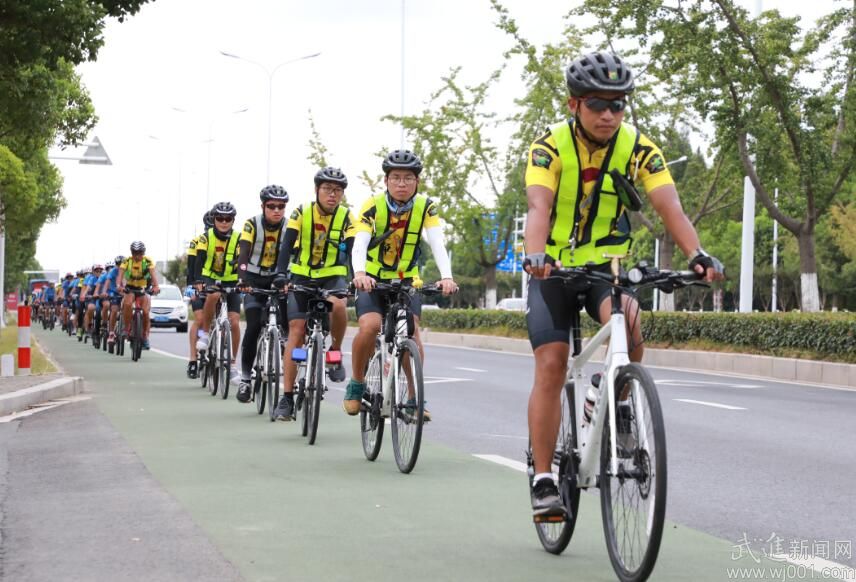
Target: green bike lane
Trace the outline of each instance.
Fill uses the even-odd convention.
[[[574,538],[563,555],[555,557],[542,550],[531,522],[524,474],[431,442],[431,424],[426,426],[419,462],[411,475],[400,474],[395,465],[388,430],[377,462],[370,463],[362,456],[358,419],[345,416],[334,393],[322,406],[317,444],[309,447],[294,423],[273,423],[255,413],[255,407],[213,397],[184,376],[184,361],[145,351],[139,363],[101,353],[57,333],[36,333],[38,340],[69,374],[83,376],[99,410],[126,440],[156,480],[173,496],[247,580],[530,580],[615,580],[603,538],[598,496],[584,494]],[[786,564],[744,554],[737,545],[667,521],[660,554],[651,580],[725,580],[751,577],[749,570],[765,569],[761,579],[828,579],[810,571],[804,576]]]

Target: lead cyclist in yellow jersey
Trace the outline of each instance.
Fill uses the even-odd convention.
[[[127,289],[144,290],[150,287],[153,295],[157,295],[160,290],[155,269],[155,264],[153,260],[145,255],[146,247],[141,241],[134,241],[130,247],[131,255],[120,265],[117,280],[117,291],[122,292]],[[149,339],[150,323],[150,299],[149,295],[143,295],[141,299],[143,311],[143,349],[150,349]],[[126,337],[130,335],[132,308],[135,298],[133,294],[126,293],[122,300],[122,310],[123,324]]]
[[[625,255],[630,246],[630,221],[612,178],[640,182],[667,230],[690,261],[689,266],[709,281],[724,278],[722,263],[702,250],[696,231],[684,212],[661,151],[635,128],[623,122],[627,96],[634,90],[633,74],[620,57],[604,51],[577,57],[565,71],[569,93],[568,106],[573,118],[557,123],[531,145],[525,178],[528,209],[525,237],[526,256],[524,267],[531,275],[527,304],[527,325],[535,359],[535,379],[529,402],[529,428],[534,464],[532,504],[534,515],[546,516],[565,514],[551,472],[551,462],[561,420],[560,397],[568,363],[571,313],[585,307],[591,317],[604,324],[610,317],[609,285],[594,285],[585,292],[585,305],[577,304],[578,291],[560,280],[548,278],[554,264],[566,267],[594,265],[609,271],[609,255]],[[622,300],[627,319],[631,361],[641,361],[642,350],[637,301],[625,295]]]

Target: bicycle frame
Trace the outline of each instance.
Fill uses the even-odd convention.
[[[392,343],[385,341],[385,335],[386,318],[384,318],[380,337],[381,365],[381,372],[383,376],[383,403],[381,409],[381,418],[387,418],[391,417],[391,401],[393,387],[398,385],[399,371],[397,366],[392,364],[398,360],[401,341],[408,339],[407,328],[407,310],[399,300],[389,307],[399,310],[396,317],[396,330]],[[389,373],[384,372],[390,367]]]

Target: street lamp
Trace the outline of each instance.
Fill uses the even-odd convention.
[[[241,56],[226,52],[221,50],[220,54],[227,57],[247,62],[255,65],[261,68],[268,77],[268,104],[267,111],[268,115],[267,132],[267,166],[266,183],[270,183],[271,133],[272,95],[272,81],[275,74],[282,66],[299,61],[305,60],[319,56],[320,52],[306,55],[281,62],[271,70],[261,63]]]

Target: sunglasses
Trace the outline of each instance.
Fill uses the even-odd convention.
[[[287,204],[281,203],[279,204],[265,204],[265,208],[274,211],[281,211],[285,209],[286,205]]]
[[[224,216],[216,216],[215,219],[216,222],[229,223],[234,221],[234,217]]]
[[[618,113],[624,111],[628,103],[623,99],[605,99],[597,97],[590,97],[583,100],[583,102],[587,108],[595,112],[602,112],[608,108],[613,113]]]

